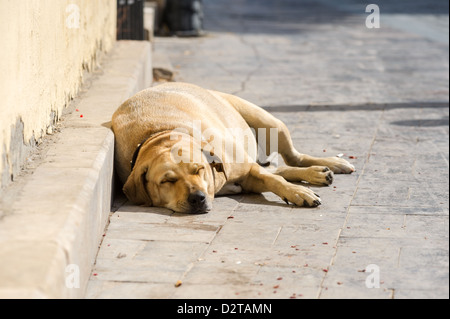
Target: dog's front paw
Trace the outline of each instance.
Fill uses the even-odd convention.
[[[316,207],[321,205],[321,200],[319,196],[309,189],[305,187],[298,185],[292,185],[287,189],[287,193],[283,199],[287,202],[291,202],[297,206],[304,207]]]
[[[346,160],[338,157],[331,157],[329,158],[325,158],[323,164],[329,168],[336,174],[350,174],[354,172],[355,171],[355,167]]]
[[[334,175],[332,171],[326,166],[312,166],[307,168],[307,172],[308,176],[307,181],[312,184],[317,185],[323,186],[324,185],[331,185],[333,181],[334,177]]]

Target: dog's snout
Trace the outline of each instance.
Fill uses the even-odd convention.
[[[205,204],[206,200],[206,196],[203,192],[199,191],[194,191],[196,192],[191,193],[188,198],[188,202],[192,205],[190,206],[199,207]]]
[[[208,211],[211,209],[211,205],[206,194],[204,192],[197,190],[189,195],[187,200],[190,206],[190,213],[196,213],[196,214],[209,212]]]

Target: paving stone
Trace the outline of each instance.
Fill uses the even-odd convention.
[[[163,299],[170,298],[174,292],[174,287],[170,284],[140,283],[141,282],[121,282],[113,281],[91,280],[89,284],[88,292],[86,296],[87,299]]]
[[[114,250],[114,253],[109,253],[107,258],[104,253],[97,258],[97,262],[93,271],[93,280],[119,281],[128,282],[167,283],[175,283],[188,268],[188,265],[196,261],[206,247],[206,243],[199,243],[185,242],[183,245],[178,242],[156,241],[145,241],[129,243],[131,241],[122,242],[122,247],[118,249],[112,246],[118,241],[114,241],[110,244],[104,245],[104,250]]]
[[[242,285],[251,284],[253,279],[259,271],[260,266],[253,263],[243,262],[239,261],[239,263],[229,261],[222,263],[207,261],[199,261],[188,273],[183,280],[184,283],[195,284],[209,284],[218,286],[230,284],[231,285]]]
[[[408,289],[396,289],[394,293],[394,298],[397,299],[437,299],[435,298],[443,299],[447,299],[449,298],[449,294],[448,289],[445,288],[447,287],[434,287],[436,288],[432,290]],[[438,296],[440,297],[435,297]]]
[[[380,281],[379,288],[368,288],[366,281],[368,277],[368,273],[359,272],[355,272],[354,269],[349,269],[345,267],[333,267],[335,266],[329,268],[322,286],[319,297],[329,299],[392,299],[393,295],[393,291],[389,287],[384,281],[383,273],[380,271]]]
[[[333,259],[332,266],[341,267],[348,269],[352,275],[357,275],[357,272],[364,272],[364,271],[368,265],[375,264],[380,267],[393,268],[397,267],[401,248],[401,245],[393,238],[388,239],[384,238],[349,238],[341,237],[338,245],[336,254]]]

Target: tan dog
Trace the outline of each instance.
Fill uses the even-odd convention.
[[[122,104],[113,116],[112,126],[116,139],[115,159],[117,172],[121,181],[124,185],[123,190],[130,201],[141,205],[165,207],[177,212],[186,213],[203,213],[211,210],[214,196],[244,192],[262,192],[271,191],[287,202],[293,203],[298,206],[315,207],[321,204],[320,197],[307,187],[290,183],[303,181],[317,185],[328,185],[332,183],[333,173],[351,173],[355,168],[345,160],[337,157],[317,158],[301,154],[294,148],[287,127],[280,121],[264,110],[251,103],[232,95],[203,89],[194,85],[183,83],[167,83],[140,92]],[[275,148],[288,166],[278,168],[273,174],[257,163],[256,152],[257,144],[262,152],[258,153],[264,157],[271,154]]]

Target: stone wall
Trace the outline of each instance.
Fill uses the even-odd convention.
[[[68,103],[77,93],[83,80],[83,74],[90,71],[96,67],[99,54],[112,48],[116,38],[116,25],[117,5],[115,0],[23,0],[19,1],[4,0],[0,2],[0,163],[0,189],[8,185],[20,170],[30,151],[47,133],[51,133]]]

